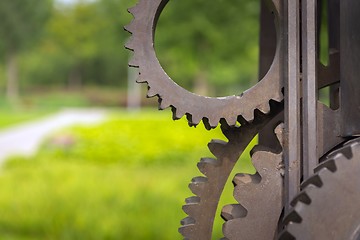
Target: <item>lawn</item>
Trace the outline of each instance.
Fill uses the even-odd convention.
[[[173,122],[170,118],[170,111],[158,112],[148,111],[130,113],[122,111],[113,114],[107,122],[96,126],[88,127],[77,126],[54,133],[46,140],[37,154],[32,158],[13,157],[0,171],[0,239],[173,239],[182,239],[177,230],[180,221],[185,215],[181,209],[184,199],[192,195],[187,186],[191,178],[200,174],[196,168],[196,164],[201,157],[212,156],[205,146],[212,138],[224,139],[219,129],[206,131],[203,126],[189,128],[185,120]],[[230,183],[221,202],[233,202],[231,185]],[[220,238],[222,220],[217,218],[214,238]],[[243,161],[249,161],[248,154]]]

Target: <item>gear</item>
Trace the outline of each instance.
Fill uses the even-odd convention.
[[[360,239],[360,175],[360,137],[349,142],[342,147],[330,154],[324,162],[315,170],[316,174],[303,183],[302,187],[302,191],[295,199],[293,203],[293,209],[285,219],[286,227],[280,237],[281,240],[307,240],[311,239],[322,240],[332,240],[345,239],[356,240]]]
[[[134,17],[133,21],[124,28],[133,35],[126,45],[127,49],[134,51],[133,59],[129,62],[129,66],[138,67],[140,74],[137,82],[148,83],[148,97],[158,96],[159,100],[159,109],[172,108],[174,119],[179,119],[186,114],[190,125],[197,125],[202,119],[206,128],[215,128],[221,119],[225,119],[228,125],[235,126],[238,119],[240,118],[250,122],[254,119],[254,110],[258,110],[265,114],[269,113],[270,109],[269,101],[272,100],[279,102],[283,100],[282,88],[283,81],[280,81],[281,71],[281,52],[283,48],[281,39],[279,39],[277,49],[273,63],[264,78],[254,86],[240,95],[217,98],[206,97],[197,95],[186,90],[175,83],[166,73],[162,68],[156,56],[154,48],[154,34],[156,27],[157,21],[168,0],[140,0],[138,4],[134,7],[128,10]],[[276,24],[281,22],[280,0],[268,0],[274,12]],[[277,24],[279,31],[282,31],[282,26]]]
[[[222,216],[226,222],[224,223],[223,228],[224,236],[230,240],[242,239],[255,240],[267,240],[277,238],[278,222],[280,218],[283,207],[283,176],[282,152],[278,153],[273,153],[270,149],[265,149],[260,146],[256,146],[252,151],[252,161],[257,171],[256,175],[242,174],[237,174],[232,182],[235,184],[234,197],[241,204],[236,204],[226,205],[222,210]],[[280,124],[275,131],[277,136],[281,143],[283,124]],[[261,232],[253,229],[257,226],[261,226]]]
[[[225,184],[232,170],[240,156],[250,142],[260,130],[267,124],[277,124],[272,122],[278,114],[282,114],[282,106],[272,106],[271,114],[267,115],[259,114],[252,123],[238,127],[230,127],[224,124],[222,126],[222,131],[229,141],[227,142],[216,140],[211,141],[208,146],[210,150],[216,158],[203,158],[198,164],[198,169],[206,176],[194,177],[189,187],[196,196],[186,199],[186,203],[183,207],[184,212],[189,216],[181,221],[181,226],[178,231],[187,239],[202,240],[207,240],[211,239],[213,223],[219,199]]]

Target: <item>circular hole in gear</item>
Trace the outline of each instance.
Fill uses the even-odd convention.
[[[162,66],[169,76],[178,84],[184,88],[199,95],[216,97],[221,96],[238,95],[258,82],[259,56],[260,1],[248,0],[211,0],[170,0],[164,9],[159,19],[157,26],[155,40],[156,54]],[[275,52],[273,53],[271,60],[273,60]]]

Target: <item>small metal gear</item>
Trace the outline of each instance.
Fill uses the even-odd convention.
[[[282,88],[283,81],[280,80],[281,72],[281,60],[283,45],[283,40],[279,38],[276,52],[273,63],[264,78],[254,86],[240,95],[216,98],[197,95],[186,90],[175,83],[166,73],[161,66],[156,56],[154,45],[154,35],[158,19],[168,0],[140,0],[138,4],[134,7],[128,10],[134,17],[133,21],[124,28],[132,34],[130,41],[126,44],[126,48],[134,52],[133,59],[129,62],[129,66],[138,67],[140,74],[137,82],[148,83],[148,97],[158,96],[159,100],[159,109],[172,108],[174,119],[178,119],[186,114],[190,125],[197,125],[202,119],[206,128],[212,128],[217,126],[221,119],[225,119],[228,125],[235,126],[238,119],[240,118],[250,122],[254,119],[254,112],[256,109],[266,114],[270,111],[269,101],[272,100],[279,102],[283,100]],[[278,31],[282,32],[282,26],[278,24],[281,20],[282,14],[280,4],[280,0],[267,0],[274,13]]]
[[[307,180],[302,185],[302,192],[297,196],[293,202],[293,209],[285,219],[286,228],[282,233],[279,239],[282,240],[316,240],[356,240],[360,239],[360,159],[360,139],[358,138],[347,143],[336,151],[329,154],[326,160],[315,169],[316,174]]]
[[[272,106],[271,114],[267,115],[259,114],[252,123],[238,127],[230,127],[225,124],[222,125],[222,131],[229,141],[227,142],[214,140],[208,144],[210,150],[216,158],[203,158],[198,164],[198,169],[206,176],[194,177],[188,188],[196,195],[186,199],[186,203],[183,207],[184,212],[189,216],[181,221],[181,226],[178,231],[187,239],[200,240],[207,240],[211,239],[214,219],[220,197],[226,182],[231,172],[242,153],[250,142],[263,127],[268,124],[276,126],[278,122],[271,122],[276,118],[278,114],[282,114],[282,105]]]
[[[257,171],[255,175],[245,174],[237,174],[232,182],[235,184],[234,195],[239,204],[226,205],[222,210],[222,216],[226,222],[223,224],[223,232],[226,239],[233,240],[239,239],[250,240],[262,240],[277,239],[278,224],[283,208],[283,173],[282,152],[278,153],[274,153],[270,149],[264,148],[260,146],[256,146],[252,151],[252,161]],[[282,144],[282,137],[283,123],[274,131]],[[256,231],[257,226],[261,226],[261,231]]]

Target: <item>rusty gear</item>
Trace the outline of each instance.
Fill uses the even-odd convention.
[[[268,72],[261,81],[251,88],[239,95],[233,96],[215,98],[202,96],[197,95],[186,90],[175,83],[166,73],[161,66],[156,56],[154,48],[154,37],[157,21],[168,0],[140,0],[138,4],[134,7],[128,10],[134,17],[133,21],[124,28],[133,35],[126,45],[127,49],[134,51],[133,57],[128,66],[139,67],[140,76],[137,82],[148,83],[148,97],[158,96],[159,100],[159,109],[163,109],[171,107],[173,111],[173,118],[178,119],[186,114],[190,125],[197,125],[202,119],[206,128],[216,127],[221,119],[225,119],[228,125],[234,126],[239,118],[244,119],[250,123],[254,118],[254,112],[256,109],[266,114],[270,111],[269,101],[274,100],[278,102],[282,101],[283,97],[282,90],[282,81],[280,81],[281,63],[282,40],[280,39],[273,62]],[[279,23],[282,15],[279,0],[268,0],[274,13],[278,31],[282,32],[282,27]]]
[[[317,173],[302,184],[302,191],[296,198],[293,203],[294,207],[292,212],[290,212],[285,221],[287,225],[285,230],[280,237],[281,240],[306,240],[310,239],[325,240],[331,240],[344,239],[357,240],[360,236],[360,204],[360,138],[358,138],[349,142],[339,149],[329,155],[326,160],[316,169]]]
[[[277,238],[278,224],[283,207],[283,173],[282,152],[278,153],[271,152],[271,149],[265,149],[260,146],[256,146],[252,151],[252,161],[257,171],[255,175],[245,174],[237,174],[233,181],[235,186],[234,193],[234,197],[240,204],[236,204],[226,205],[222,210],[222,216],[226,222],[224,223],[223,228],[224,236],[230,240],[242,239],[247,240],[266,240]],[[283,123],[276,128],[275,132],[281,143]],[[261,231],[254,230],[254,226],[261,226]]]
[[[188,188],[196,195],[185,200],[187,204],[183,206],[183,211],[189,215],[181,221],[182,226],[179,228],[179,232],[187,239],[200,240],[206,240],[211,239],[214,218],[220,197],[226,182],[231,172],[243,151],[259,131],[267,124],[275,127],[278,123],[273,121],[280,114],[282,114],[282,105],[272,105],[271,110],[271,114],[267,115],[258,115],[253,122],[247,125],[236,128],[222,125],[222,131],[229,141],[227,142],[216,140],[210,142],[208,146],[210,150],[216,158],[203,158],[198,164],[198,169],[206,176],[194,177]]]

